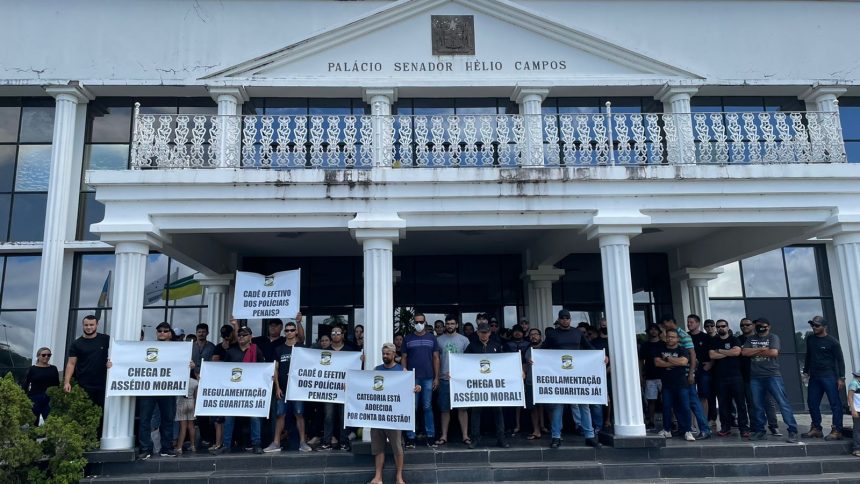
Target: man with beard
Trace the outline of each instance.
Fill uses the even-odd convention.
[[[281,435],[284,429],[287,413],[291,411],[295,419],[299,438],[299,452],[311,452],[311,447],[306,443],[304,409],[304,401],[285,401],[285,392],[288,385],[291,357],[294,348],[303,346],[302,342],[298,340],[296,323],[287,322],[284,329],[285,333],[284,343],[275,349],[276,378],[275,383],[276,407],[276,421],[272,444],[263,449],[264,453],[278,452],[282,451],[281,440]]]
[[[659,325],[652,323],[648,325],[647,331],[648,339],[640,345],[639,352],[639,357],[642,364],[642,369],[641,373],[644,383],[644,392],[648,407],[648,419],[647,421],[649,428],[656,428],[655,420],[656,404],[662,390],[661,371],[654,365],[654,358],[660,356],[664,342],[660,340],[661,332]]]
[[[654,360],[656,367],[660,368],[662,372],[661,376],[663,387],[663,428],[658,435],[665,438],[671,438],[672,411],[674,410],[679,429],[685,441],[696,441],[691,431],[691,422],[689,404],[690,393],[687,388],[690,384],[687,375],[690,366],[689,362],[692,351],[680,345],[679,340],[678,330],[674,328],[666,328],[664,332],[666,341],[661,350],[660,354]]]
[[[803,374],[809,377],[807,401],[811,419],[810,431],[801,436],[805,438],[815,437],[822,438],[822,417],[820,407],[823,395],[827,393],[832,415],[832,429],[824,440],[841,440],[843,431],[842,420],[842,404],[840,395],[845,386],[845,367],[842,350],[838,341],[827,333],[828,323],[822,316],[816,316],[808,322],[814,333],[806,337],[806,354]]]
[[[712,370],[719,400],[720,428],[718,435],[722,437],[730,436],[732,420],[731,410],[733,403],[737,411],[738,427],[743,438],[749,438],[749,426],[743,381],[740,368],[741,358],[741,345],[729,330],[727,321],[720,319],[715,324],[717,331],[717,337],[710,340],[709,358],[715,363]]]
[[[369,484],[383,484],[382,474],[385,460],[385,447],[386,441],[390,444],[395,463],[396,474],[395,478],[397,484],[405,484],[402,473],[404,465],[404,455],[401,443],[401,434],[400,430],[371,428],[371,452],[374,456],[375,468],[375,474]],[[396,349],[393,343],[383,343],[382,348],[382,363],[374,368],[375,371],[405,371],[403,367],[395,361]],[[421,386],[416,384],[413,390],[416,394],[421,391]]]
[[[581,331],[571,327],[571,316],[568,310],[563,309],[558,312],[559,324],[558,328],[548,334],[542,348],[546,349],[589,350],[594,348],[584,337]],[[585,435],[585,445],[600,448],[601,444],[595,437],[589,405],[582,404],[580,405],[571,405],[572,412],[579,412],[579,422]],[[552,404],[551,409],[551,448],[558,449],[561,444],[562,420],[565,404]]]
[[[697,361],[694,343],[692,339],[687,332],[680,328],[672,316],[667,316],[663,318],[662,325],[665,332],[671,329],[676,329],[679,339],[679,345],[683,348],[689,351],[689,368],[687,374],[687,385],[683,388],[691,393],[687,399],[693,416],[695,418],[699,428],[697,439],[707,439],[711,437],[711,433],[709,425],[699,401],[695,383],[695,371],[697,367]],[[664,389],[664,400],[665,398],[665,388]],[[665,379],[663,385],[665,386]]]
[[[764,318],[758,318],[755,322],[756,335],[747,339],[742,348],[742,354],[751,358],[751,364],[750,381],[754,404],[754,411],[753,428],[755,440],[766,440],[766,435],[764,431],[765,417],[765,395],[770,394],[776,401],[788,430],[787,443],[797,443],[797,424],[792,410],[789,404],[780,370],[778,357],[781,346],[779,337],[770,332],[770,322]]]
[[[746,407],[749,413],[749,422],[753,422],[754,403],[750,383],[750,377],[751,359],[742,354],[741,359],[741,372],[744,382],[746,401]],[[772,397],[766,395],[765,408],[767,423],[769,429],[772,435],[778,437],[782,436],[779,430],[778,423],[776,417],[776,405]],[[755,335],[754,325],[751,319],[747,318],[743,318],[740,322],[741,335],[737,338],[742,349],[747,339]]]
[[[334,421],[336,410],[341,416],[341,423],[343,422],[344,408],[345,404],[325,403],[324,408],[323,433],[323,441],[319,448],[321,450],[327,450],[332,449],[332,439],[334,431]],[[335,325],[331,331],[331,344],[329,349],[332,351],[359,351],[345,339],[346,329],[339,325]],[[340,450],[351,451],[351,445],[348,438],[349,430],[340,424],[339,429],[338,443]]]
[[[696,356],[695,379],[697,396],[703,411],[703,415],[707,416],[709,432],[715,419],[711,417],[711,413],[709,409],[711,381],[711,363],[709,355],[710,343],[710,337],[707,332],[702,330],[701,320],[699,316],[695,314],[690,314],[687,318],[687,325],[688,333],[693,343]],[[690,398],[695,398],[692,394]]]
[[[425,315],[417,312],[414,316],[414,333],[406,336],[404,340],[401,361],[401,365],[408,370],[415,370],[416,383],[422,387],[421,392],[416,397],[416,405],[422,405],[426,436],[426,446],[431,447],[436,447],[434,419],[432,405],[432,392],[438,388],[440,379],[440,349],[436,337],[427,331]],[[415,432],[407,432],[406,448],[415,448]]]
[[[465,352],[471,354],[489,354],[502,353],[503,349],[500,343],[492,340],[490,326],[485,323],[480,323],[477,328],[477,339],[469,344]],[[467,447],[471,449],[476,448],[479,444],[481,433],[481,421],[482,407],[475,407],[471,408],[470,423],[471,442]],[[494,414],[495,420],[497,445],[502,448],[508,448],[511,446],[505,440],[504,419],[501,407],[496,406],[491,409]]]
[[[199,377],[199,371],[202,361],[212,361],[216,350],[215,345],[208,341],[209,327],[207,323],[199,323],[196,327],[192,349],[192,359]],[[214,421],[209,417],[202,416],[196,418],[198,427],[200,431],[201,442],[206,446],[210,445],[214,438]]]
[[[511,339],[505,342],[505,352],[519,352],[523,365],[527,366],[526,352],[530,346],[530,342],[523,338],[524,334],[523,328],[519,324],[512,326],[511,333]],[[514,426],[511,435],[516,436],[520,431],[521,407],[515,407],[510,410],[513,412]],[[510,412],[507,417],[510,417]]]
[[[469,344],[469,339],[457,332],[458,326],[457,316],[449,315],[446,320],[443,334],[437,337],[437,342],[441,352],[441,364],[439,389],[437,402],[440,410],[440,438],[436,441],[436,445],[445,445],[447,442],[451,408],[450,397],[450,375],[449,354],[463,354]],[[463,443],[467,445],[471,442],[468,436],[468,410],[460,407],[457,412]]]
[[[96,405],[104,407],[105,390],[110,339],[108,335],[98,333],[98,319],[92,315],[88,315],[83,318],[82,324],[83,332],[82,336],[75,340],[70,348],[68,361],[64,373],[64,391],[67,393],[71,391],[71,380],[73,376],[79,385]]]

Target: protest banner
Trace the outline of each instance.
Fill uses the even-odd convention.
[[[606,378],[606,367],[604,361],[604,352],[599,350],[552,350],[532,349],[532,382],[534,403],[589,404],[607,404]]]
[[[299,312],[300,304],[300,269],[280,272],[270,275],[265,275],[249,272],[237,271],[232,314],[236,319],[251,319],[292,317]]]
[[[451,369],[450,388],[451,408],[470,407],[525,406],[523,375],[520,352],[515,353],[481,354],[449,354],[449,364]]]
[[[292,353],[286,399],[296,401],[308,401],[332,403],[346,403],[346,378],[348,370],[360,370],[362,365],[360,352],[324,350],[295,347]]]
[[[269,417],[269,412],[275,367],[274,362],[260,363],[209,362],[205,360],[202,364],[195,409],[195,416],[212,416]]]
[[[379,371],[347,370],[346,384],[345,426],[415,431],[415,396],[414,392],[415,382],[413,371]]]
[[[150,341],[146,342],[134,341],[113,341],[111,349],[111,367],[108,371],[106,397],[121,396],[157,396],[186,395],[189,378],[192,346],[191,342]]]

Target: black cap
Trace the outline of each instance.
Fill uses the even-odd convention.
[[[758,317],[754,322],[754,324],[761,324],[768,325],[769,327],[770,323],[769,320],[763,317]]]
[[[490,330],[489,325],[486,323],[479,323],[477,326],[477,332],[489,332]]]
[[[645,331],[652,329],[652,328],[656,328],[659,331],[661,331],[659,324],[655,323],[650,323],[649,325],[648,323],[647,330]]]
[[[239,328],[238,332],[237,330],[237,335],[248,334],[250,335],[253,334],[251,328],[246,326]]]
[[[156,326],[156,330],[160,329],[165,328],[172,330],[171,325],[167,322],[161,322]]]
[[[517,324],[512,327],[511,332],[515,332],[519,331],[520,332],[524,332],[524,330],[522,326],[518,324]]]
[[[812,325],[813,324],[819,324],[824,326],[828,326],[828,322],[821,316],[814,316],[812,320],[808,321],[808,324]]]
[[[561,309],[558,313],[558,317],[559,319],[564,318],[570,318],[570,313],[569,311],[565,309]]]

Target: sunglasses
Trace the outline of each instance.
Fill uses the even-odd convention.
[[[815,327],[819,327],[823,326],[822,324],[818,323],[809,322],[810,326]]]
[[[285,332],[292,333],[292,332],[296,332],[296,329],[286,329]]]
[[[160,329],[155,331],[157,331],[157,333],[170,333],[170,330],[166,330]]]
[[[726,325],[719,325],[717,326],[716,327],[721,329],[729,327]]]
[[[47,354],[42,354],[39,356],[44,357],[50,357],[53,355],[50,353],[45,353]]]
[[[332,336],[337,335],[341,335],[344,333],[340,332],[332,332],[331,334]]]

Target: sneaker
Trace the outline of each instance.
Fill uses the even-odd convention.
[[[755,432],[750,440],[763,441],[767,440],[767,436],[765,432],[761,431],[762,432]]]
[[[347,451],[347,452],[351,451],[351,445],[347,442],[339,445],[339,450],[343,451]]]
[[[310,439],[309,439],[307,443],[311,446],[318,445],[320,442],[320,437],[316,436],[315,436]]]
[[[247,445],[249,446],[245,446],[244,449],[247,452],[251,452],[253,449],[254,448],[253,445]]]
[[[143,451],[138,454],[138,460],[146,460],[150,458],[151,456],[152,455],[150,451]]]
[[[663,430],[662,430],[656,434],[660,437],[667,438],[667,439],[672,437],[672,435],[671,431]]]
[[[783,436],[778,427],[775,427],[770,429],[770,432],[772,436],[779,437]]]
[[[798,437],[797,432],[789,432],[788,438],[785,440],[789,443],[797,443],[798,441]]]
[[[432,437],[431,437],[426,440],[426,446],[429,448],[436,448],[438,447],[435,441]]]
[[[510,448],[510,444],[503,439],[498,439],[497,442],[497,446],[501,448]]]
[[[350,432],[348,436],[348,440],[351,441],[355,440],[356,436],[356,433],[354,432]]]
[[[468,449],[474,449],[478,446],[479,442],[477,438],[473,439],[472,438],[470,442],[467,446]]]
[[[300,444],[299,451],[300,452],[310,452],[313,450],[308,443],[303,442]]]
[[[732,435],[732,434],[731,430],[721,430],[716,434],[720,437],[727,437]]]
[[[550,448],[557,449],[559,448],[561,444],[561,440],[557,438],[553,438],[551,441]]]
[[[324,443],[320,445],[319,444],[318,450],[331,450],[332,448],[332,444],[328,443]]]
[[[801,434],[801,437],[806,438],[820,438],[824,437],[823,433],[821,429],[816,427],[810,427],[810,429],[808,432]]]
[[[829,434],[825,437],[824,438],[825,441],[829,441],[842,440],[842,433],[838,430],[836,428],[832,428],[830,434]]]
[[[406,439],[405,448],[410,449],[414,449],[415,447],[415,439]]]
[[[252,447],[252,452],[255,454],[263,454],[263,450],[261,446],[257,445],[256,445]]]
[[[230,448],[221,446],[216,446],[218,447],[210,448],[210,453],[214,455],[219,455],[223,454],[228,453],[230,452]]]
[[[281,446],[274,443],[272,443],[261,451],[265,452],[263,453],[268,453],[281,452],[282,450]]]
[[[176,456],[176,452],[172,449],[162,449],[159,455],[163,457],[174,457]]]
[[[697,441],[698,440],[706,440],[711,438],[711,433],[709,432],[707,433],[700,433],[695,437]]]
[[[684,435],[684,439],[687,441],[695,441],[696,439],[693,434],[692,432],[686,432]]]
[[[751,435],[752,434],[748,431],[742,431],[741,434],[741,438],[744,439],[750,439]]]
[[[598,449],[602,448],[602,444],[595,438],[586,438],[585,441],[585,445],[588,446]]]

